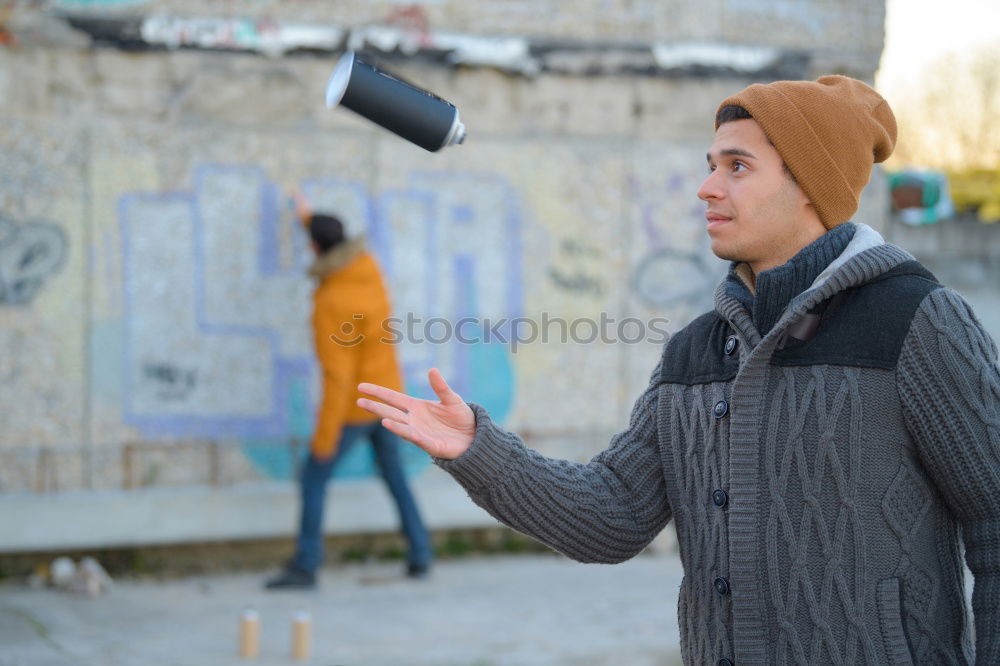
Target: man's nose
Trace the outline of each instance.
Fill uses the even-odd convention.
[[[719,199],[724,196],[721,190],[719,180],[716,176],[718,172],[717,170],[709,173],[697,191],[697,197],[707,202],[710,199]]]

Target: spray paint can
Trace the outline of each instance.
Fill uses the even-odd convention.
[[[259,655],[260,628],[260,617],[256,610],[248,607],[240,614],[239,633],[239,654],[240,658],[253,659]]]
[[[305,660],[309,658],[310,648],[311,617],[308,611],[300,610],[293,615],[292,630],[292,658],[296,660]]]
[[[447,146],[462,143],[466,137],[465,125],[460,121],[458,108],[431,93],[411,85],[358,59],[353,51],[348,51],[339,60],[329,80],[326,91],[326,104],[328,108],[343,106],[407,140],[432,152]]]

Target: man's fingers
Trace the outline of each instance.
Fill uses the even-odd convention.
[[[408,412],[415,399],[407,395],[379,385],[368,383],[362,383],[358,385],[358,391],[363,394],[371,396],[400,410]]]
[[[408,423],[408,413],[386,404],[365,398],[359,398],[355,403],[360,407],[381,418],[386,418],[403,423]]]
[[[462,402],[461,398],[450,388],[437,368],[433,368],[428,372],[429,383],[443,405],[448,405]]]
[[[433,444],[421,435],[412,426],[387,418],[382,420],[382,424],[385,428],[421,448],[426,451]]]

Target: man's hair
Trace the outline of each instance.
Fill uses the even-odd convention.
[[[721,125],[725,123],[738,120],[753,119],[752,115],[743,107],[735,105],[726,105],[719,109],[716,116],[716,125]]]
[[[328,214],[317,213],[310,216],[308,223],[308,229],[311,238],[321,252],[325,252],[345,241],[344,224],[335,216]]]
[[[753,116],[743,107],[736,105],[724,105],[718,111],[716,117],[716,125],[720,126],[725,123],[740,120],[753,119]],[[795,178],[786,164],[782,159],[782,164],[783,170],[786,176],[795,182]],[[773,143],[765,136],[769,142],[773,147]]]

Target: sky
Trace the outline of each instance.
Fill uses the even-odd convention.
[[[959,169],[974,167],[997,168],[1000,164],[1000,133],[992,128],[1000,97],[986,97],[980,68],[984,56],[995,58],[990,69],[1000,72],[1000,0],[887,0],[885,43],[880,66],[875,78],[875,87],[888,101],[895,113],[899,128],[899,136],[890,165],[894,168],[904,165]],[[955,60],[947,67],[933,65],[952,54]]]
[[[876,77],[876,86],[884,93],[894,93],[917,83],[921,70],[937,58],[951,51],[966,52],[978,46],[1000,43],[1000,3],[996,0],[886,0],[886,39],[880,67]]]

